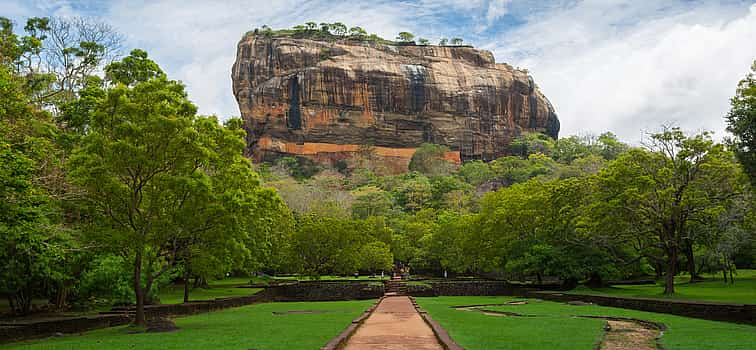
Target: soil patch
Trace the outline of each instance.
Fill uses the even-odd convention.
[[[174,321],[168,318],[154,318],[147,320],[147,327],[145,331],[149,333],[172,332],[181,329],[175,325]]]
[[[660,337],[661,331],[647,325],[631,321],[623,320],[608,320],[605,328],[606,332],[600,347],[603,350],[657,350],[656,341]]]

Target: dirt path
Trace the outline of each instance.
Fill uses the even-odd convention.
[[[608,320],[608,328],[601,345],[600,349],[605,350],[654,350],[658,348],[655,346],[656,339],[659,335],[659,330],[629,321]]]
[[[420,316],[407,296],[392,296],[384,298],[373,312],[349,339],[345,347],[348,350],[379,349],[384,350],[409,350],[413,349],[424,350],[443,350],[433,332]]]

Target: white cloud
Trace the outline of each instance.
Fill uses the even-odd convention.
[[[146,49],[154,60],[160,64],[172,78],[181,80],[186,84],[190,97],[198,106],[201,113],[216,114],[222,118],[240,114],[232,93],[230,72],[236,53],[236,44],[246,31],[267,24],[274,28],[285,28],[311,20],[318,23],[340,21],[350,25],[359,25],[371,32],[375,32],[386,37],[392,37],[401,30],[410,30],[411,21],[405,17],[412,13],[400,6],[364,1],[352,1],[349,6],[338,6],[329,1],[313,1],[305,3],[290,0],[282,1],[228,1],[220,2],[161,0],[140,4],[133,1],[124,0],[113,4],[106,18],[128,35],[132,44]]]
[[[225,118],[239,113],[231,89],[230,68],[235,58],[236,45],[244,32],[264,24],[279,29],[307,21],[338,22],[359,26],[390,39],[400,31],[410,31],[427,38],[462,36],[493,52],[499,61],[530,69],[536,81],[555,106],[562,122],[562,135],[611,130],[630,142],[638,140],[642,129],[652,129],[665,122],[674,122],[689,130],[710,129],[722,136],[728,103],[738,81],[744,76],[756,54],[756,8],[738,2],[594,0],[560,2],[493,0],[418,0],[414,1],[354,0],[348,2],[280,0],[231,0],[225,1],[173,0],[93,2],[58,0],[13,0],[0,2],[0,11],[22,23],[23,17],[53,15],[99,15],[129,37],[127,46],[143,48],[166,70],[171,78],[182,80],[201,112]],[[514,27],[506,21],[513,16],[526,23]]]
[[[508,5],[511,0],[491,0],[488,5],[488,9],[486,15],[486,21],[489,26],[496,20],[500,18],[508,13]]]
[[[745,75],[756,56],[756,8],[707,6],[689,7],[682,5],[674,7],[634,2],[619,6],[589,1],[567,9],[554,10],[532,17],[526,25],[503,36],[501,40],[490,46],[499,60],[508,60],[518,66],[529,68],[542,90],[555,106],[562,122],[562,135],[610,130],[632,143],[640,139],[641,129],[654,130],[662,123],[671,122],[693,132],[703,129],[716,131],[718,137],[724,136],[724,117],[737,82]]]

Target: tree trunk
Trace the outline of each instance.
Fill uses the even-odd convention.
[[[734,284],[733,268],[731,267],[729,268],[730,280],[730,284]]]
[[[728,282],[727,275],[727,270],[723,268],[722,271],[724,283],[727,283]]]
[[[142,287],[141,278],[142,252],[138,251],[135,258],[134,263],[134,274],[133,279],[134,289],[136,297],[136,312],[135,317],[134,324],[138,326],[146,326],[146,320],[144,310],[145,298],[144,291]]]
[[[190,275],[189,268],[185,266],[184,279],[184,295],[183,302],[188,304],[189,300],[189,281]]]
[[[701,280],[700,276],[697,275],[696,271],[696,267],[694,258],[693,245],[692,241],[686,238],[685,243],[685,253],[687,261],[688,269],[690,276],[690,282],[692,283]]]
[[[664,294],[674,294],[674,278],[676,273],[677,257],[677,246],[672,243],[668,243],[669,245],[667,248],[667,261],[665,281],[665,287]]]

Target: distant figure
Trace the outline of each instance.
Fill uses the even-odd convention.
[[[445,268],[443,275],[446,280],[447,277],[447,271]]]

